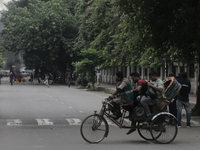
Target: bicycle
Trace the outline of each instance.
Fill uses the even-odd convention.
[[[153,140],[161,144],[167,144],[172,142],[176,137],[178,131],[177,126],[177,119],[171,114],[167,112],[156,112],[156,114],[152,116],[151,120],[145,121],[138,121],[136,127],[137,130],[139,134],[143,139],[148,140]],[[124,125],[124,121],[126,114],[127,110],[126,110],[122,108],[122,116],[118,121],[114,119],[110,116],[110,110],[108,104],[109,103],[108,99],[105,99],[102,103],[102,107],[99,113],[96,112],[98,111],[94,111],[94,114],[89,116],[84,119],[81,125],[80,130],[82,138],[89,143],[94,144],[101,142],[104,138],[108,136],[109,132],[109,126],[107,121],[105,118],[105,116],[121,129],[124,128],[131,128],[131,126],[128,126]]]

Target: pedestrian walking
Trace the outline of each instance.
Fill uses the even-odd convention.
[[[181,73],[181,79],[178,80],[178,81],[182,86],[179,93],[177,97],[177,113],[178,127],[181,127],[181,119],[182,109],[184,106],[184,108],[186,112],[187,123],[187,127],[191,127],[190,120],[190,110],[189,95],[191,88],[191,84],[189,80],[187,80],[187,74],[188,73],[185,72]]]
[[[37,76],[38,81],[39,85],[41,82],[41,76],[39,72]]]
[[[97,86],[99,86],[100,85],[101,75],[100,71],[98,70],[96,75],[97,79]]]
[[[14,76],[12,72],[10,72],[10,81],[11,87],[13,84],[13,78]]]
[[[31,84],[33,84],[33,74],[32,72],[30,76]]]
[[[45,79],[44,84],[49,88],[50,87],[48,81],[48,76],[49,75],[45,74],[45,78],[44,81]]]

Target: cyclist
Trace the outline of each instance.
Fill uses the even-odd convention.
[[[132,107],[134,103],[133,95],[133,91],[132,86],[129,80],[122,75],[124,74],[120,71],[119,70],[116,74],[116,81],[121,83],[116,87],[116,91],[115,92],[111,97],[113,99],[114,97],[118,97],[117,101],[116,99],[113,100],[109,103],[112,109],[113,110],[111,110],[113,114],[110,116],[114,119],[118,120],[121,116],[120,106],[122,107],[131,113]],[[136,130],[135,125],[129,130],[134,130],[131,133]],[[126,134],[130,134],[129,132]]]

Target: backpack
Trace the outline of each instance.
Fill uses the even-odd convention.
[[[138,105],[134,107],[131,114],[129,119],[132,121],[138,122],[142,122],[145,121],[146,117],[146,114],[143,107],[140,105]]]
[[[146,95],[151,96],[149,97],[153,100],[157,98],[156,90],[153,88],[147,85],[147,88]]]

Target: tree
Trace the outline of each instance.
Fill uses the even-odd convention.
[[[4,45],[13,51],[17,52],[22,52],[25,59],[25,63],[27,63],[33,67],[39,67],[48,69],[48,71],[53,68],[55,68],[61,72],[61,76],[63,83],[66,70],[67,63],[71,63],[74,58],[76,61],[76,51],[73,50],[74,39],[78,36],[78,30],[75,19],[74,15],[74,11],[69,3],[70,1],[60,0],[54,0],[45,2],[40,0],[28,0],[28,7],[17,7],[16,3],[11,3],[7,5],[8,11],[2,13],[2,17],[1,18],[5,26],[5,30],[3,32]],[[75,0],[71,3],[74,4]],[[26,57],[30,59],[26,59]]]
[[[193,62],[199,62],[200,56],[200,50],[199,52],[200,44],[199,38],[200,36],[200,25],[199,21],[200,17],[199,10],[200,12],[200,2],[197,0],[188,1],[190,0],[161,0],[163,1],[155,0],[131,0],[133,1],[125,0],[118,0],[121,10],[125,12],[131,19],[127,22],[130,26],[138,32],[137,37],[134,42],[138,44],[138,49],[144,53],[148,53],[148,56],[156,58],[154,62],[160,62],[160,58],[171,57],[168,59],[175,57],[180,61],[188,63]],[[197,97],[197,103],[195,107],[192,112],[195,115],[200,115],[200,88],[199,86]],[[141,62],[145,61],[142,56]],[[199,80],[200,82],[200,75]]]
[[[0,68],[2,68],[4,64],[4,61],[8,58],[2,58],[2,54],[4,51],[4,49],[1,45],[0,48]],[[2,38],[0,38],[0,44],[2,42]]]
[[[101,51],[97,51],[93,49],[89,49],[81,51],[80,55],[84,58],[80,61],[75,63],[76,70],[74,71],[79,72],[88,72],[89,77],[89,81],[92,82],[92,83],[94,87],[95,79],[95,75],[96,77],[95,71],[95,67],[99,66],[104,61],[106,61],[106,57],[103,57],[107,55],[106,54],[102,54],[102,52]]]

